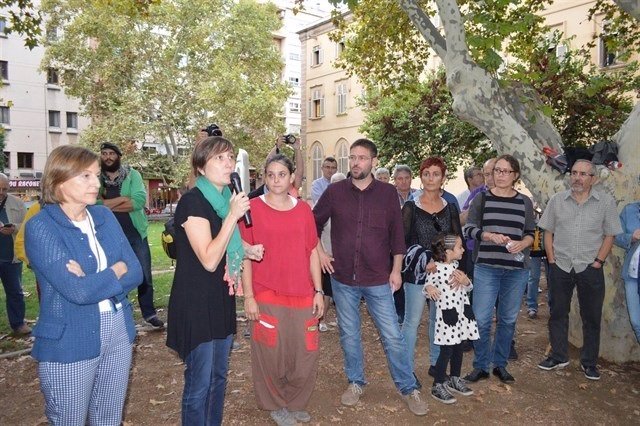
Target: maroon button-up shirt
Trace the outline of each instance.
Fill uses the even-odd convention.
[[[394,186],[375,180],[363,191],[354,186],[350,178],[342,181],[331,184],[323,194],[313,210],[319,235],[328,219],[331,219],[331,239],[333,256],[334,276],[339,282],[349,285],[366,286],[380,285],[389,282],[389,277],[392,267],[392,255],[404,254],[406,250],[404,239],[401,211],[398,202],[398,195]]]

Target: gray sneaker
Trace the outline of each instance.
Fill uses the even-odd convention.
[[[348,406],[353,406],[357,404],[360,398],[363,393],[363,388],[359,385],[355,383],[350,383],[348,387],[341,397],[341,404]]]
[[[421,416],[426,415],[428,411],[426,402],[421,399],[419,390],[415,389],[409,394],[402,396],[409,409],[413,414],[417,416]]]
[[[295,420],[300,422],[303,423],[307,423],[311,421],[311,417],[309,413],[306,411],[293,411],[289,413],[294,417]]]
[[[296,420],[292,414],[285,408],[281,408],[281,409],[270,412],[271,417],[275,422],[279,426],[293,426],[297,424]]]
[[[473,395],[474,392],[467,386],[465,381],[459,377],[451,376],[448,381],[444,382],[445,387],[451,392],[452,391],[460,394],[464,396],[468,396]]]
[[[442,383],[437,383],[432,387],[431,394],[433,398],[443,403],[448,404],[452,404],[458,401],[455,398],[448,390],[446,386]]]

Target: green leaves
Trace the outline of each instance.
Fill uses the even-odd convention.
[[[49,18],[46,29],[65,28],[59,39],[46,42],[47,50],[42,66],[60,68],[64,90],[81,100],[85,113],[92,118],[92,126],[83,136],[84,143],[94,147],[106,139],[123,144],[153,140],[165,145],[174,167],[154,166],[158,162],[153,155],[133,149],[128,161],[137,162],[173,181],[180,182],[187,172],[186,157],[177,151],[189,153],[198,130],[214,121],[219,125],[227,138],[248,151],[253,158],[263,159],[275,137],[284,130],[279,115],[289,90],[281,81],[282,59],[273,44],[272,33],[281,26],[275,8],[272,4],[261,5],[251,0],[157,0],[132,2],[124,0],[45,0],[42,7]]]
[[[479,164],[491,154],[491,148],[485,136],[474,127],[457,119],[452,110],[452,98],[447,88],[444,70],[429,74],[424,82],[412,82],[395,91],[394,96],[387,96],[378,90],[370,90],[366,100],[366,118],[361,130],[378,144],[382,165],[389,166],[400,163],[409,165],[414,171],[418,171],[419,163],[427,157],[436,155],[444,157],[450,170],[455,170],[457,166],[463,163],[472,163]]]

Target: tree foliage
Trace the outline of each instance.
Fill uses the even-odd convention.
[[[525,53],[528,61],[513,63],[505,75],[504,84],[516,83],[533,87],[543,105],[543,112],[548,115],[559,132],[564,146],[589,146],[600,140],[609,139],[617,132],[633,108],[634,95],[640,95],[640,78],[637,63],[631,62],[624,67],[605,71],[600,70],[589,61],[589,52],[584,49],[569,50],[559,58],[555,53],[555,46],[571,43],[562,34],[557,33],[536,44],[530,45]]]
[[[396,0],[361,0],[352,4],[352,18],[346,19],[340,14],[335,13],[334,18],[339,30],[334,35],[334,39],[345,38],[346,48],[338,64],[361,79],[366,86],[378,86],[391,93],[395,88],[418,79],[430,65],[431,46],[420,34]],[[470,52],[475,60],[488,71],[497,73],[504,64],[503,55],[519,58],[524,47],[532,44],[544,34],[543,18],[538,14],[549,2],[545,0],[525,0],[521,1],[499,0],[480,1],[464,0],[459,2],[464,14]],[[432,17],[437,15],[434,0],[416,0],[416,4],[427,14]]]
[[[455,171],[458,166],[464,163],[481,164],[492,152],[490,143],[482,133],[473,126],[458,119],[452,111],[452,97],[446,85],[446,78],[444,70],[431,74],[423,81],[404,85],[395,92],[393,96],[385,96],[380,90],[369,90],[365,99],[366,118],[361,130],[378,143],[381,165],[390,166],[400,163],[405,164],[417,171],[422,160],[430,156],[443,156],[450,170]]]
[[[169,0],[145,2],[145,8],[126,0],[43,0],[42,8],[47,17],[47,29],[57,28],[64,29],[58,40],[45,40],[46,52],[42,67],[59,68],[62,83],[67,93],[80,99],[85,113],[93,120],[91,126],[82,136],[84,143],[94,147],[106,139],[130,147],[131,160],[150,166],[164,162],[154,160],[135,148],[144,140],[164,143],[174,163],[168,180],[181,180],[188,168],[177,149],[182,146],[188,154],[198,129],[215,121],[230,140],[256,158],[264,158],[273,140],[283,127],[279,114],[290,89],[281,82],[282,59],[273,43],[272,32],[279,28],[280,24],[274,5],[261,5],[252,0]],[[159,165],[147,173],[165,175],[167,168]]]
[[[8,15],[9,19],[5,28],[5,33],[9,34],[14,32],[22,36],[25,42],[25,46],[32,50],[38,43],[38,38],[41,33],[42,16],[35,6],[32,0],[0,0],[0,8],[4,10]]]

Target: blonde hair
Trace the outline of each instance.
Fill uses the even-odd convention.
[[[41,183],[42,189],[42,196],[44,203],[51,204],[57,204],[66,201],[60,192],[60,185],[70,179],[76,176],[93,164],[99,162],[99,156],[95,153],[83,147],[72,145],[64,145],[56,148],[51,152],[46,162]]]

